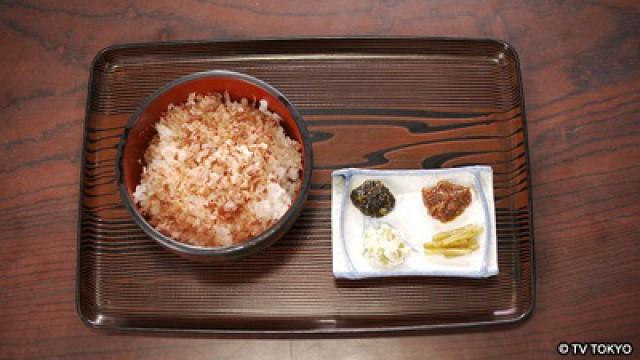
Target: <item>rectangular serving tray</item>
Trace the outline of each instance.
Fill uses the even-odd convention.
[[[114,46],[100,51],[91,68],[84,139],[78,240],[77,309],[84,322],[96,328],[120,330],[204,332],[218,335],[280,337],[414,333],[429,330],[517,322],[532,312],[535,296],[535,261],[525,111],[517,53],[507,42],[489,40],[399,38],[354,38],[340,39],[259,40],[226,42],[180,42]],[[311,192],[302,214],[288,234],[268,250],[240,261],[221,264],[201,264],[182,259],[160,247],[137,227],[122,205],[116,184],[115,161],[117,145],[127,120],[145,98],[164,84],[189,73],[221,68],[246,73],[267,81],[285,94],[301,112],[313,139],[314,167]],[[410,277],[358,280],[335,280],[332,273],[330,201],[332,171],[339,168],[411,169],[452,167],[489,164],[494,172],[499,275],[485,279]]]

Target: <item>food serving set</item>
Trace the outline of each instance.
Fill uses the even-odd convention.
[[[532,311],[535,297],[535,273],[532,214],[525,111],[518,57],[511,45],[493,40],[394,38],[262,40],[223,42],[183,42],[113,46],[98,53],[91,70],[84,139],[78,243],[77,308],[82,320],[99,329],[172,332],[201,332],[222,335],[265,337],[294,337],[407,333],[522,321]],[[119,147],[131,118],[150,95],[177,79],[211,69],[238,72],[260,79],[284,94],[302,117],[314,155],[306,202],[299,205],[299,216],[282,238],[269,247],[251,255],[224,262],[199,262],[174,254],[149,237],[121,199],[118,180]],[[395,276],[367,276],[347,254],[354,252],[335,240],[344,238],[339,225],[349,227],[350,221],[341,219],[351,186],[341,187],[364,176],[417,173],[433,177],[449,168],[468,172],[469,184],[477,184],[472,196],[486,206],[477,210],[482,227],[480,272],[438,272],[426,267],[423,271],[387,274]],[[425,209],[408,214],[419,221],[429,221]],[[343,269],[336,261],[336,255],[350,260]],[[366,220],[350,215],[360,225]]]

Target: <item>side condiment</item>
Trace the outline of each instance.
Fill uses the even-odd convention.
[[[393,210],[395,206],[395,198],[388,188],[379,180],[366,180],[364,183],[352,190],[350,197],[354,206],[358,208],[364,215],[377,218],[385,216]]]
[[[464,186],[452,183],[448,181],[439,181],[433,188],[422,188],[423,203],[431,216],[444,223],[451,221],[463,213],[466,208],[470,205],[472,198],[470,189]]]
[[[440,254],[446,257],[452,257],[466,255],[478,249],[479,245],[476,237],[481,234],[483,230],[482,226],[474,225],[467,225],[450,231],[441,232],[436,234],[432,237],[432,241],[424,244],[425,255],[435,255]]]
[[[410,249],[402,241],[397,230],[388,224],[384,223],[377,227],[371,226],[367,227],[364,233],[364,249],[363,254],[370,264],[376,267],[385,268],[394,267],[403,263],[406,256],[410,253]]]

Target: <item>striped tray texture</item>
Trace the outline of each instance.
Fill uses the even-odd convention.
[[[78,312],[86,322],[98,328],[167,331],[195,331],[237,335],[300,336],[317,334],[397,332],[519,321],[531,311],[534,297],[534,271],[529,169],[521,82],[516,54],[508,44],[489,40],[411,39],[316,39],[146,44],[113,47],[98,54],[92,70],[87,109],[78,249]],[[291,231],[271,248],[255,256],[232,263],[215,265],[193,263],[171,254],[149,239],[135,224],[121,204],[116,185],[114,159],[119,138],[130,115],[145,97],[167,82],[192,72],[225,69],[243,72],[265,80],[284,92],[302,113],[313,138],[314,170],[310,195],[303,212]],[[330,176],[332,169],[351,167],[415,169],[464,166],[474,164],[491,165],[494,171],[500,275],[488,279],[420,278],[374,279],[358,281],[336,281],[331,272]]]

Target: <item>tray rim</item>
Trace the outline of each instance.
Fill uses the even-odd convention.
[[[436,331],[458,330],[484,328],[492,328],[520,323],[530,318],[536,306],[535,228],[533,214],[533,201],[531,168],[524,87],[521,71],[520,57],[515,47],[505,40],[496,38],[482,37],[477,38],[448,36],[427,37],[419,36],[387,36],[366,35],[360,36],[278,37],[265,37],[238,39],[157,41],[113,44],[99,50],[90,63],[83,126],[83,137],[79,173],[80,189],[78,197],[78,213],[76,243],[76,265],[75,308],[80,321],[92,330],[120,333],[179,334],[209,335],[214,337],[229,338],[324,338],[403,335],[416,335],[432,333]],[[429,41],[482,42],[493,43],[503,46],[506,51],[511,51],[514,57],[515,71],[521,103],[524,154],[526,161],[526,169],[529,185],[527,189],[528,197],[528,217],[529,223],[531,270],[529,307],[515,318],[508,319],[424,325],[376,327],[293,329],[271,330],[247,329],[181,328],[139,327],[135,326],[105,325],[90,319],[84,314],[81,305],[80,278],[80,251],[82,224],[82,210],[84,187],[84,167],[86,160],[86,146],[96,65],[111,52],[126,49],[145,49],[164,46],[197,45],[207,45],[236,43],[245,44],[264,42],[323,41],[407,41],[424,42]]]

